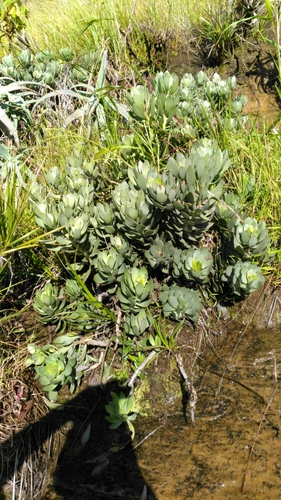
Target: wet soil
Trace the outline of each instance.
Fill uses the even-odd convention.
[[[237,343],[237,331],[228,334],[216,348],[216,354],[209,348],[200,364],[200,374],[195,383],[198,398],[195,415],[195,428],[189,417],[185,423],[182,408],[182,402],[179,397],[167,404],[165,416],[139,419],[137,423],[137,442],[149,436],[138,449],[137,456],[140,469],[145,480],[151,487],[157,499],[162,500],[209,499],[234,499],[238,498],[272,500],[281,498],[281,433],[280,375],[281,363],[281,328],[269,330],[249,329],[242,339],[234,355],[231,354]]]
[[[237,80],[237,93],[246,95],[248,99],[247,106],[243,109],[246,114],[256,115],[258,119],[270,123],[277,119],[281,111],[280,102],[276,90],[276,85],[278,81],[278,74],[274,61],[274,52],[269,50],[269,46],[259,40],[250,39],[244,41],[240,47],[233,54],[229,54],[228,60],[220,67],[208,67],[207,61],[204,62],[198,53],[188,44],[175,54],[172,51],[168,57],[167,66],[170,72],[174,72],[181,76],[187,73],[195,74],[201,70],[206,71],[210,76],[216,72],[225,78],[231,76],[235,76]]]

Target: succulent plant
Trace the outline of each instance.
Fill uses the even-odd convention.
[[[153,288],[153,280],[148,278],[148,270],[144,267],[138,268],[134,267],[126,270],[120,282],[120,286],[117,290],[117,296],[120,302],[122,310],[134,313],[138,313],[142,309],[148,307],[151,302],[150,294]]]
[[[139,161],[137,165],[133,168],[128,167],[128,176],[132,184],[139,189],[146,191],[148,187],[152,185],[153,182],[161,183],[161,176],[155,168],[151,166],[151,164],[147,161]]]
[[[115,218],[112,206],[106,203],[98,203],[94,206],[94,217],[91,218],[91,221],[96,233],[100,238],[104,239],[108,238],[116,232],[115,222]]]
[[[198,291],[192,290],[175,284],[170,287],[168,285],[164,285],[159,295],[159,299],[163,306],[163,310],[164,316],[169,317],[177,321],[184,319],[188,319],[194,322],[198,321],[199,313],[203,307],[200,295]]]
[[[230,192],[225,192],[219,201],[217,201],[215,209],[215,223],[219,230],[225,238],[230,238],[233,233],[234,228],[243,217],[243,215],[239,198]]]
[[[115,208],[114,212],[116,217],[117,225],[118,230],[123,233],[126,238],[138,247],[141,246],[147,246],[150,241],[150,237],[156,234],[158,230],[158,222],[160,215],[159,211],[145,199],[145,193],[141,190],[137,190],[124,181],[116,187],[112,194],[113,203]]]
[[[72,301],[80,299],[83,297],[83,291],[82,287],[78,284],[77,280],[71,279],[67,279],[65,283],[65,291]]]
[[[188,188],[184,190],[183,184],[184,183],[171,174],[163,172],[161,174],[153,167],[147,161],[143,162],[140,161],[134,169],[128,169],[128,176],[132,184],[141,190],[145,192],[148,202],[161,209],[173,210],[175,201],[184,199],[184,195],[189,193]]]
[[[45,242],[50,249],[57,251],[63,249],[68,252],[78,252],[80,254],[87,253],[91,256],[96,253],[97,246],[94,237],[91,233],[92,228],[91,223],[94,215],[95,205],[93,201],[93,196],[95,192],[95,184],[94,180],[90,180],[88,169],[83,169],[82,162],[78,159],[77,161],[69,162],[65,168],[65,174],[62,174],[57,167],[52,168],[46,175],[47,186],[42,186],[35,183],[31,195],[36,224],[46,230],[51,230],[58,229],[49,240]],[[47,200],[42,202],[42,199]]]
[[[63,187],[62,185],[63,181],[63,177],[62,170],[55,166],[48,170],[45,174],[45,178],[48,185],[51,186],[57,190],[63,192]]]
[[[127,97],[131,116],[137,120],[143,121],[144,120],[148,121],[152,127],[161,129],[164,131],[173,118],[177,111],[177,106],[179,102],[179,95],[177,91],[179,83],[177,75],[172,75],[167,71],[164,73],[160,72],[156,76],[153,82],[154,91],[152,95],[149,93],[146,87],[142,86],[133,87]]]
[[[120,280],[123,275],[126,268],[126,265],[124,261],[124,258],[121,253],[119,253],[112,247],[111,249],[105,250],[99,252],[94,262],[97,272],[94,277],[94,281],[99,285],[109,286],[109,291],[113,292],[116,288],[117,284]]]
[[[23,68],[29,69],[30,66],[33,60],[33,55],[30,51],[29,49],[25,49],[19,54],[18,54],[17,58],[20,64]]]
[[[56,401],[58,396],[57,388],[61,388],[65,386],[68,382],[70,377],[72,378],[73,370],[76,364],[76,358],[71,358],[65,364],[65,357],[62,352],[59,356],[55,353],[49,355],[45,357],[44,363],[40,366],[36,368],[36,377],[41,385],[44,391],[48,392],[48,396],[51,401]]]
[[[57,286],[53,286],[51,283],[47,283],[44,287],[43,291],[36,290],[36,292],[33,304],[35,311],[39,313],[42,317],[42,321],[46,322],[50,322],[56,314],[64,308],[65,304],[65,300],[63,294],[63,289],[59,290]]]
[[[213,258],[211,254],[207,248],[202,247],[200,248],[193,247],[186,250],[177,250],[174,255],[173,264],[173,275],[177,278],[183,276],[189,282],[195,281],[195,282],[200,284],[204,284],[208,281],[209,275],[212,269],[213,262]]]
[[[67,48],[64,48],[60,49],[60,54],[63,60],[66,60],[64,61],[69,62],[73,60],[74,58],[74,53],[71,49]]]
[[[233,245],[236,253],[241,257],[263,256],[267,253],[270,243],[270,239],[268,235],[268,231],[264,221],[259,222],[255,219],[250,217],[246,217],[242,222],[238,222],[236,226],[233,229],[234,236],[233,239]]]
[[[93,361],[92,357],[87,355],[87,349],[82,345],[75,346],[74,342],[80,337],[76,334],[69,333],[55,337],[52,344],[47,344],[40,348],[34,344],[28,346],[29,356],[25,362],[25,366],[30,366],[34,365],[36,376],[44,391],[48,392],[49,401],[56,401],[58,396],[58,391],[66,385],[70,385],[71,392],[73,392],[77,384],[81,379],[83,372],[89,365]]]
[[[193,146],[188,156],[178,153],[175,159],[171,156],[167,164],[168,170],[170,172],[176,177],[186,182],[188,187],[194,187],[200,194],[202,198],[206,197],[207,191],[212,189],[212,187],[220,185],[222,174],[228,169],[230,164],[227,151],[222,152],[219,148],[217,142],[213,140],[202,139]]]
[[[191,133],[196,136],[209,134],[210,128],[217,124],[227,130],[237,128],[238,124],[246,122],[247,116],[240,116],[247,101],[246,96],[237,96],[232,100],[233,91],[236,85],[236,77],[231,77],[224,81],[216,72],[210,79],[202,70],[194,77],[190,74],[185,74],[180,83],[180,94],[181,98],[179,106],[184,118],[191,127]]]
[[[82,213],[78,216],[70,217],[71,218],[61,217],[65,214],[60,213],[60,222],[63,226],[63,222],[64,222],[66,234],[65,235],[66,239],[71,242],[78,243],[83,243],[87,240],[88,234],[89,221],[89,217],[87,213]]]
[[[134,401],[133,395],[126,397],[122,391],[118,396],[115,392],[111,392],[111,396],[112,400],[105,407],[106,411],[110,415],[105,418],[111,423],[110,428],[113,429],[117,429],[124,421],[128,426],[132,434],[132,440],[134,437],[135,431],[132,422],[136,419],[136,414],[132,412]]]
[[[152,319],[151,318],[151,314],[147,311],[142,308],[138,314],[126,314],[123,324],[123,327],[127,335],[139,337],[146,331],[151,324]]]
[[[131,88],[130,94],[127,95],[128,103],[130,107],[131,114],[135,119],[139,121],[146,120],[149,116],[151,108],[151,96],[148,90],[143,86],[137,86]]]
[[[65,310],[61,317],[61,321],[65,321],[69,325],[81,332],[86,331],[90,331],[98,325],[102,323],[110,323],[110,312],[104,305],[102,309],[98,309],[95,305],[90,302],[82,301],[77,301],[72,307]],[[109,317],[107,314],[108,311]]]
[[[203,236],[213,225],[212,218],[212,210],[202,208],[196,208],[193,210],[186,205],[183,210],[174,209],[173,211],[167,211],[163,219],[164,223],[161,225],[161,229],[166,232],[166,237],[169,237],[175,244],[187,249],[192,245],[199,243]]]
[[[60,226],[58,219],[58,215],[57,211],[53,209],[52,205],[47,202],[39,202],[38,204],[34,204],[33,207],[34,212],[35,216],[35,221],[39,227],[40,227],[48,231],[52,230]]]
[[[149,248],[145,253],[145,257],[149,263],[150,267],[153,269],[160,267],[163,273],[167,274],[169,272],[171,264],[172,263],[175,250],[173,243],[170,241],[166,241],[158,235],[157,236]]]
[[[153,81],[153,87],[156,95],[174,96],[174,95],[178,94],[179,84],[179,79],[177,75],[175,74],[170,74],[168,70],[163,73],[164,72],[158,72],[155,77]]]
[[[233,299],[236,297],[242,298],[254,292],[262,287],[264,283],[265,279],[260,268],[256,265],[248,261],[244,262],[240,260],[233,265],[228,266],[222,276],[221,280],[224,286],[225,292],[225,297],[228,299]]]
[[[114,248],[117,252],[118,253],[122,255],[125,261],[134,266],[134,262],[138,259],[138,254],[135,250],[134,252],[132,246],[128,241],[121,233],[116,233],[118,234],[112,235],[110,237],[110,244],[111,248]]]

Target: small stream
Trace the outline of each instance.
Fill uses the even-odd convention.
[[[281,499],[281,401],[280,394],[281,350],[281,328],[262,330],[247,330],[233,354],[239,335],[237,331],[227,336],[220,346],[216,347],[217,355],[211,350],[205,354],[200,367],[200,374],[195,383],[198,398],[195,415],[196,421],[193,429],[187,408],[187,423],[184,419],[181,398],[177,398],[173,401],[167,404],[166,414],[158,418],[138,418],[136,422],[137,432],[136,442],[146,439],[136,450],[140,472],[158,500],[212,499],[223,500],[240,498],[270,500]],[[225,378],[221,377],[225,369]]]

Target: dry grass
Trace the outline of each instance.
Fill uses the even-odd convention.
[[[0,334],[1,363],[0,378],[0,440],[1,444],[0,463],[0,484],[4,486],[4,491],[8,498],[15,498],[19,500],[35,498],[42,489],[47,476],[49,464],[50,451],[52,444],[51,432],[47,425],[37,427],[35,432],[32,427],[34,423],[45,417],[47,412],[41,396],[40,389],[32,373],[24,368],[27,344],[34,339],[34,335],[28,332],[31,326],[24,325],[24,317],[29,324],[31,320],[26,314],[22,317],[14,318],[3,323]]]

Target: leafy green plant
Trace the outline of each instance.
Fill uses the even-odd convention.
[[[49,323],[53,318],[56,314],[64,308],[66,303],[65,299],[61,296],[57,286],[53,286],[51,283],[47,283],[44,287],[43,291],[36,290],[36,294],[34,299],[33,306],[36,312],[37,312],[44,318],[44,322]]]
[[[115,314],[112,312],[94,296],[82,281],[80,277],[74,272],[77,280],[66,280],[66,286],[59,288],[50,283],[46,283],[42,291],[37,290],[35,296],[33,304],[34,310],[40,314],[40,319],[43,324],[56,326],[56,332],[63,332],[68,328],[75,328],[79,331],[85,331],[90,330],[95,326],[103,324],[109,324],[116,320]]]
[[[212,269],[213,261],[212,255],[207,248],[200,248],[192,247],[187,250],[179,250],[175,253],[173,261],[173,276],[177,277],[184,276],[188,283],[194,281],[200,284],[207,283],[209,275]]]
[[[32,221],[32,212],[30,209],[30,194],[34,182],[35,176],[25,162],[23,156],[14,154],[13,149],[9,149],[1,145],[0,148],[0,266],[1,300],[2,300],[14,291],[15,296],[24,294],[31,284],[33,280],[37,280],[36,276],[46,268],[40,257],[40,251],[34,252],[35,247],[39,247],[42,236]],[[45,236],[50,238],[50,232]],[[21,292],[19,292],[20,283],[21,285]],[[52,277],[52,271],[48,273]],[[22,291],[25,287],[25,292]]]
[[[97,272],[94,277],[95,282],[100,285],[109,285],[110,283],[114,283],[113,289],[108,288],[108,292],[114,292],[117,286],[117,281],[120,281],[125,270],[126,266],[123,256],[115,251],[114,247],[109,250],[104,250],[99,252],[96,259],[94,259],[94,264],[97,268]]]
[[[93,51],[81,56],[77,59],[71,49],[67,48],[62,48],[58,54],[51,50],[46,49],[35,53],[29,49],[25,49],[21,52],[17,54],[10,54],[3,57],[0,66],[0,71],[1,79],[5,81],[10,78],[18,82],[22,81],[26,81],[34,90],[47,93],[51,88],[60,89],[64,86],[69,88],[79,83],[86,83],[91,81],[93,77],[93,69],[96,69],[99,55]]]
[[[128,114],[125,107],[111,97],[110,92],[115,88],[106,86],[105,82],[107,61],[107,51],[103,52],[95,84],[93,84],[94,77],[93,72],[93,61],[99,56],[92,52],[84,56],[77,62],[69,48],[61,49],[59,57],[54,52],[47,50],[34,55],[27,49],[20,53],[17,58],[10,54],[2,59],[0,66],[0,82],[4,83],[0,89],[9,98],[10,114],[15,107],[19,115],[19,110],[25,121],[36,122],[41,119],[53,124],[57,123],[65,128],[75,121],[80,120],[87,125],[88,139],[91,134],[93,124],[101,133],[105,132],[107,123],[107,109],[128,120]],[[13,102],[11,91],[24,89],[26,91],[17,94]],[[16,134],[11,128],[12,124],[8,123],[14,137],[18,141]],[[12,78],[17,82],[9,83]],[[7,122],[7,113],[3,116]]]
[[[19,147],[19,137],[18,132],[19,126],[19,122],[29,128],[33,121],[32,117],[25,100],[23,96],[34,94],[22,84],[13,82],[6,85],[0,85],[1,106],[0,107],[0,129],[6,137],[13,139],[17,147]]]
[[[26,26],[26,21],[28,17],[29,11],[25,5],[23,4],[21,0],[3,0],[0,10],[0,38],[7,37],[9,45],[9,49],[11,49],[12,43],[17,35],[19,35]]]
[[[122,309],[125,311],[129,311],[134,313],[138,313],[142,309],[148,307],[151,302],[150,294],[153,288],[153,281],[148,276],[148,272],[146,268],[142,266],[139,270],[137,267],[135,267],[126,270],[120,282],[120,286],[117,290],[117,296],[121,304]]]
[[[45,345],[41,348],[32,343],[28,347],[28,351],[30,355],[25,362],[25,366],[34,366],[36,377],[41,385],[43,390],[48,393],[48,397],[51,403],[57,401],[59,390],[69,384],[72,393],[80,382],[84,372],[93,362],[97,360],[87,353],[87,346],[80,344],[74,345],[79,338],[78,334],[68,333],[55,337],[52,344]]]
[[[159,228],[158,221],[161,213],[146,199],[145,194],[142,190],[138,190],[133,187],[129,187],[128,182],[124,181],[114,189],[112,196],[113,203],[115,208],[115,212],[118,230],[124,234],[133,245],[136,241],[143,246],[147,246],[152,236],[156,234]]]
[[[203,309],[203,304],[199,292],[191,289],[173,284],[171,287],[164,285],[160,294],[159,295],[159,299],[163,306],[163,312],[165,316],[178,321],[186,318],[192,321],[196,322],[199,316],[199,312]]]
[[[220,65],[228,55],[236,46],[238,42],[238,28],[245,20],[237,20],[235,17],[235,13],[234,9],[228,7],[224,9],[215,5],[210,8],[200,19],[196,30],[199,43],[199,49],[206,61],[211,65]]]
[[[234,76],[225,81],[216,73],[210,78],[201,70],[197,75],[185,74],[180,81],[176,75],[171,75],[168,71],[157,74],[153,82],[153,89],[151,93],[146,86],[133,87],[127,98],[129,112],[136,124],[134,134],[125,136],[122,143],[122,152],[124,159],[143,160],[153,161],[156,166],[171,152],[185,146],[187,140],[191,140],[195,137],[206,136],[219,137],[229,130],[234,130],[245,122],[246,117],[240,116],[247,101],[245,96],[232,96],[237,82]],[[157,191],[161,201],[162,191]],[[158,182],[156,177],[154,182]]]
[[[64,169],[54,167],[45,173],[45,183],[37,184],[31,194],[32,203],[36,222],[42,229],[52,231],[52,238],[44,240],[48,248],[58,253],[65,267],[74,277],[82,291],[68,283],[68,289],[55,290],[53,299],[46,304],[38,292],[43,322],[55,325],[57,332],[72,328],[85,332],[97,325],[106,327],[116,321],[116,329],[111,338],[116,347],[122,346],[122,356],[136,355],[153,324],[152,317],[158,314],[173,321],[197,321],[205,303],[209,300],[233,301],[262,286],[261,272],[257,266],[254,271],[247,267],[253,258],[260,263],[267,254],[270,242],[265,224],[251,217],[238,198],[225,191],[224,177],[230,166],[228,153],[220,149],[217,141],[206,138],[200,139],[187,151],[160,157],[154,162],[154,152],[143,147],[143,131],[152,132],[154,138],[167,137],[174,148],[179,147],[178,121],[174,120],[175,112],[183,120],[189,116],[193,123],[195,136],[200,137],[203,128],[196,128],[195,110],[203,94],[209,97],[210,110],[215,109],[222,117],[221,124],[230,117],[223,113],[235,85],[235,78],[225,82],[216,75],[210,81],[202,71],[194,78],[187,74],[182,81],[166,72],[155,78],[153,94],[143,87],[131,92],[129,102],[131,117],[127,124],[138,136],[140,155],[145,151],[142,159],[137,159],[134,147],[126,146],[126,162],[122,150],[120,155],[109,155],[105,164],[102,155],[88,162],[82,156],[69,159]],[[173,341],[161,333],[151,336],[150,348],[173,348]],[[245,101],[236,98],[231,100],[232,110],[238,121]],[[106,174],[107,165],[114,170],[121,166],[119,179],[112,182]],[[248,263],[246,267],[235,266],[237,262]],[[188,115],[188,102],[194,111]]]
[[[126,397],[124,393],[122,392],[118,395],[112,391],[111,394],[112,399],[105,407],[106,411],[110,415],[105,418],[111,423],[110,428],[115,429],[119,427],[124,422],[128,425],[129,429],[132,434],[132,439],[134,439],[135,433],[134,427],[132,423],[136,418],[136,414],[132,412],[134,401],[133,395]]]
[[[124,320],[123,327],[128,337],[132,336],[135,337],[141,337],[151,324],[152,320],[151,314],[145,309],[141,309],[137,314],[131,313],[132,314],[127,313]]]
[[[249,217],[245,217],[243,222],[238,222],[233,231],[234,234],[233,243],[235,250],[241,257],[264,257],[267,253],[270,240],[266,226],[264,220],[258,223],[256,219],[253,219]]]
[[[261,288],[265,280],[260,268],[256,265],[249,262],[238,261],[232,266],[228,266],[223,274],[221,279],[226,291],[226,295],[235,297],[243,298],[248,295]]]
[[[175,326],[169,325],[167,323],[167,315],[164,315],[164,319],[161,314],[157,318],[153,318],[152,321],[153,333],[149,335],[148,340],[149,344],[156,350],[166,350],[170,352],[176,349],[176,340],[177,336],[180,332],[184,323],[184,318]]]

